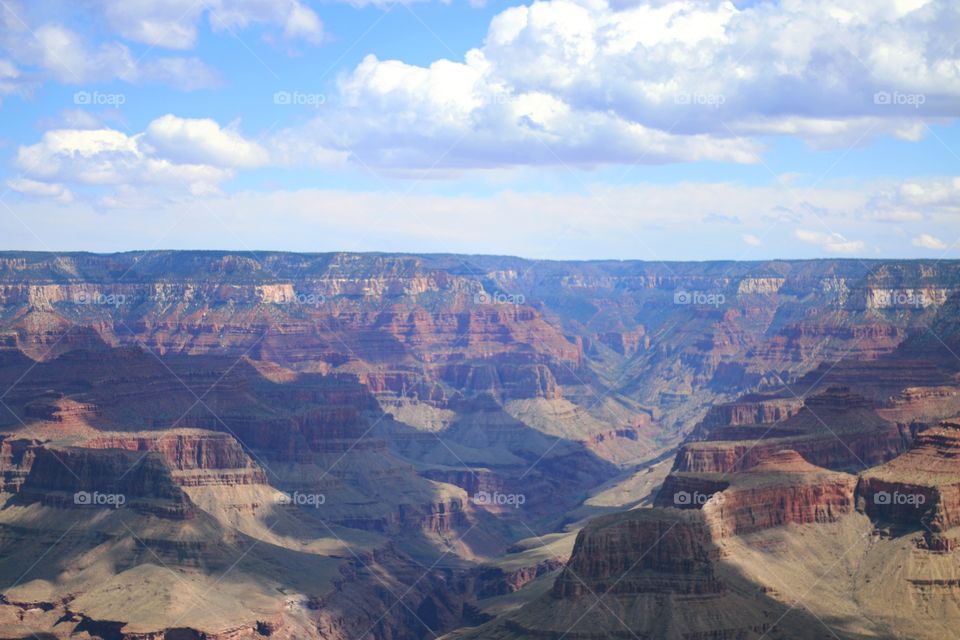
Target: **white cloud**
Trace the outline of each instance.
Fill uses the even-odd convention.
[[[168,114],[151,122],[143,134],[142,143],[149,146],[157,155],[178,162],[205,164],[224,167],[254,167],[264,164],[267,160],[267,152],[258,144],[248,141],[235,131],[221,128],[213,119],[187,119]]]
[[[17,178],[6,181],[8,188],[24,195],[35,196],[43,198],[51,198],[59,202],[64,204],[72,202],[74,198],[72,192],[62,184],[41,182],[23,178]]]
[[[885,189],[873,196],[867,205],[869,217],[876,220],[897,223],[918,222],[929,216],[957,216],[960,212],[960,179],[955,177],[920,181],[916,180],[907,180],[891,188]]]
[[[89,48],[78,35],[69,29],[59,24],[45,24],[35,30],[32,37],[25,38],[27,47],[26,51],[31,53],[33,63],[49,71],[57,81],[76,84],[117,78],[130,81],[136,77],[136,65],[133,57],[127,47],[118,43],[104,43],[95,49]]]
[[[135,165],[140,157],[135,141],[122,132],[109,129],[79,130],[64,129],[47,131],[40,142],[30,146],[21,146],[18,151],[15,164],[24,174],[52,181],[74,181],[87,184],[109,184],[122,182],[129,168]]]
[[[102,1],[101,5],[108,22],[122,37],[154,46],[161,46],[169,48],[184,49],[194,46],[197,35],[197,23],[205,4],[191,0],[170,0],[163,2],[157,2],[153,0],[127,0],[120,2]]]
[[[286,18],[284,26],[284,36],[289,39],[304,39],[312,43],[318,43],[322,40],[324,32],[322,23],[317,15],[310,9],[298,3],[293,3]]]
[[[888,224],[866,223],[857,216],[871,190],[867,187],[817,188],[806,193],[810,208],[795,211],[797,225],[784,225],[770,215],[791,200],[778,186],[754,187],[719,183],[639,184],[624,186],[590,184],[577,192],[512,191],[506,188],[488,195],[404,194],[327,189],[216,194],[193,200],[189,205],[144,188],[144,183],[131,183],[99,199],[81,198],[70,208],[46,204],[40,199],[17,203],[19,215],[54,249],[112,250],[143,246],[144,221],[161,221],[145,227],[158,235],[170,228],[170,235],[151,238],[153,245],[173,248],[229,245],[241,249],[282,249],[312,251],[361,250],[514,254],[538,258],[637,258],[649,260],[814,257],[873,254],[891,257],[929,257],[929,250],[911,245],[909,237],[891,233]],[[0,233],[10,247],[36,247],[37,240],[0,216]],[[960,221],[955,218],[930,222],[929,232],[940,237],[960,237]],[[798,242],[795,230],[818,229],[821,222],[813,210],[828,216],[834,232],[800,234],[814,242]],[[740,217],[741,223],[703,222],[711,212]],[[752,249],[743,244],[744,233],[764,238],[764,246]],[[103,210],[107,208],[142,209],[135,215]],[[109,224],[111,233],[102,234],[103,224]],[[557,169],[557,180],[567,175]]]
[[[488,74],[484,60],[472,54],[465,64],[441,60],[426,68],[367,56],[351,75],[339,81],[340,99],[307,126],[287,130],[277,137],[294,141],[310,140],[314,146],[348,152],[361,164],[403,169],[439,167],[466,168],[529,165],[593,166],[610,162],[661,162],[710,160],[736,162],[756,162],[761,146],[739,136],[714,137],[698,134],[679,136],[629,120],[608,111],[579,109],[552,94],[540,91],[514,93]]]
[[[746,233],[741,235],[741,237],[744,243],[752,247],[759,247],[763,245],[763,241],[755,235]]]
[[[801,241],[816,245],[830,253],[848,254],[859,253],[863,252],[866,246],[864,242],[860,240],[849,240],[839,233],[823,233],[800,229],[796,229],[794,233],[795,237]]]
[[[47,79],[74,85],[120,80],[133,83],[142,82],[160,82],[188,90],[217,85],[216,73],[197,58],[160,57],[153,55],[141,59],[134,56],[125,44],[115,41],[93,43],[68,26],[55,22],[28,24],[30,16],[20,3],[11,0],[0,7],[0,51],[4,51],[9,60],[0,59],[0,96],[4,93],[4,87],[22,74],[13,63],[21,67],[38,69],[40,73],[35,73],[34,83]],[[111,3],[116,7],[125,3]]]
[[[917,247],[934,250],[943,250],[947,248],[947,244],[941,240],[929,234],[921,234],[921,235],[912,239],[911,244]]]
[[[171,86],[187,91],[218,87],[222,83],[219,74],[196,57],[186,58],[164,57],[154,59],[148,58],[141,65],[139,79]]]
[[[151,0],[101,0],[101,7],[108,22],[124,38],[160,47],[179,49],[188,49],[195,45],[201,18],[206,13],[213,31],[236,31],[257,23],[282,27],[284,37],[316,43],[323,38],[323,24],[314,11],[298,0],[211,0],[203,3],[192,0],[168,0],[162,3]]]
[[[18,69],[11,61],[0,58],[0,97],[20,91],[23,86],[21,75]]]
[[[153,121],[142,134],[131,135],[112,129],[56,129],[47,131],[39,142],[19,148],[14,162],[28,182],[20,183],[20,192],[29,195],[44,195],[42,184],[48,184],[51,191],[63,184],[91,188],[108,202],[118,203],[130,200],[130,190],[146,187],[157,190],[158,195],[183,197],[208,195],[219,192],[219,186],[234,175],[234,168],[255,166],[267,160],[265,150],[243,138],[237,131],[221,128],[215,121],[186,119],[168,115]]]
[[[311,125],[286,132],[291,138],[312,140],[316,146],[350,152],[362,163],[382,167],[460,168],[529,165],[582,165],[712,160],[754,163],[761,151],[759,135],[797,135],[819,148],[863,144],[880,134],[916,141],[925,133],[924,123],[952,118],[960,111],[960,52],[953,45],[960,26],[960,5],[950,0],[905,3],[893,0],[791,0],[758,3],[739,9],[726,0],[683,0],[637,3],[615,8],[603,0],[548,0],[507,9],[492,19],[484,44],[458,60],[437,60],[426,67],[369,56],[338,82],[340,94]]]

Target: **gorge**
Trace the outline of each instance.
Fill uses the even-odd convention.
[[[590,638],[944,638],[960,619],[960,325],[960,263],[952,261],[840,260],[733,262],[532,261],[503,256],[185,251],[110,253],[0,253],[0,638],[227,639]]]

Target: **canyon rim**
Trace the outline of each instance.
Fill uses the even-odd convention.
[[[958,318],[960,263],[949,261],[779,261],[744,263],[540,262],[513,258],[452,255],[165,252],[102,254],[5,253],[0,258],[0,375],[2,379],[0,551],[4,578],[0,622],[13,638],[433,638],[647,637],[651,638],[946,637],[957,620],[960,489],[960,374]]]

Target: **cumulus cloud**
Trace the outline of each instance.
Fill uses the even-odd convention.
[[[140,140],[141,144],[158,155],[176,162],[213,165],[223,167],[254,167],[264,164],[267,160],[267,152],[258,144],[248,141],[236,131],[222,128],[213,119],[187,119],[168,114],[151,122]]]
[[[442,167],[467,168],[532,165],[594,166],[607,163],[703,161],[755,162],[761,146],[740,136],[717,137],[697,134],[680,136],[635,122],[606,110],[583,110],[544,90],[516,93],[488,75],[485,62],[473,54],[465,64],[441,60],[426,68],[367,56],[351,75],[340,80],[338,102],[308,125],[284,131],[279,138],[313,141],[315,146],[348,152],[361,164],[401,169]]]
[[[38,143],[19,147],[14,164],[26,179],[13,188],[24,194],[50,196],[62,184],[99,188],[96,193],[102,196],[105,188],[110,202],[122,202],[130,194],[123,191],[142,187],[156,188],[164,194],[196,196],[218,193],[220,184],[233,177],[235,168],[256,166],[266,160],[266,152],[234,130],[222,128],[212,120],[183,119],[168,114],[150,123],[144,133],[131,135],[109,128],[86,129],[56,129],[47,131]]]
[[[941,240],[929,234],[921,234],[921,235],[912,239],[911,244],[917,247],[934,250],[943,250],[947,248],[947,244]]]
[[[829,253],[846,254],[862,253],[866,246],[864,242],[860,240],[849,240],[839,233],[825,233],[817,232],[801,229],[796,229],[794,233],[795,237],[800,240],[807,243],[817,245]]]
[[[756,140],[765,135],[799,136],[817,147],[850,146],[883,134],[916,141],[925,133],[925,123],[954,117],[960,108],[960,53],[953,44],[960,27],[960,5],[950,0],[782,0],[739,8],[725,0],[679,0],[612,6],[603,0],[550,0],[509,8],[493,18],[482,46],[469,51],[462,60],[439,60],[424,66],[369,56],[338,81],[339,97],[311,125],[287,132],[293,138],[307,137],[322,146],[349,151],[365,164],[392,167],[477,167],[557,164],[648,163],[708,160],[755,162],[762,150]]]

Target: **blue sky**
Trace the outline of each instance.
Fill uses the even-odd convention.
[[[960,8],[946,0],[806,0],[732,3],[709,0],[494,2],[312,2],[308,0],[93,0],[85,3],[0,0],[0,230],[4,249],[108,251],[159,248],[428,251],[515,254],[538,258],[753,259],[780,257],[956,257],[960,228]]]

